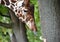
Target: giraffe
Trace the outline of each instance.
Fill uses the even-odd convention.
[[[32,10],[30,4],[30,0],[24,0],[20,1],[16,0],[0,0],[0,4],[1,4],[11,9],[15,14],[18,18],[19,19],[26,24],[29,28],[30,29],[32,30],[35,35],[36,35],[37,27],[36,27],[34,19],[32,15],[33,15],[32,12]]]

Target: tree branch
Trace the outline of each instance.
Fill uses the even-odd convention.
[[[4,17],[9,17],[10,18],[9,14],[3,15],[0,11],[0,15]]]
[[[12,25],[7,23],[4,23],[0,22],[0,26],[2,26],[8,28],[12,28]]]

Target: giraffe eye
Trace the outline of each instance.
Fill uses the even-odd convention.
[[[28,10],[24,10],[24,12],[28,12]]]

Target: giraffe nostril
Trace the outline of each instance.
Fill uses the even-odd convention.
[[[19,14],[18,12],[17,17],[22,17],[22,14]]]
[[[20,10],[17,12],[20,13]]]
[[[17,13],[17,15],[18,15],[18,14]]]

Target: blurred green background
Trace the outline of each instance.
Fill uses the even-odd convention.
[[[38,36],[37,37],[35,36],[34,35],[31,30],[30,31],[27,27],[27,33],[29,41],[30,42],[43,42],[38,38],[42,35],[41,34],[40,21],[39,14],[38,5],[38,1],[36,0],[31,0],[31,3],[34,4],[34,17],[35,15],[34,19],[35,17],[35,22],[38,30],[37,33]],[[13,32],[12,31],[11,29],[7,29],[3,27],[0,26],[0,42],[10,42],[10,38],[9,33]],[[8,18],[0,16],[0,21],[6,23],[10,23],[12,21]],[[1,4],[0,6],[0,12],[3,14],[7,14],[8,10],[7,12],[8,9],[7,8],[2,6]]]

